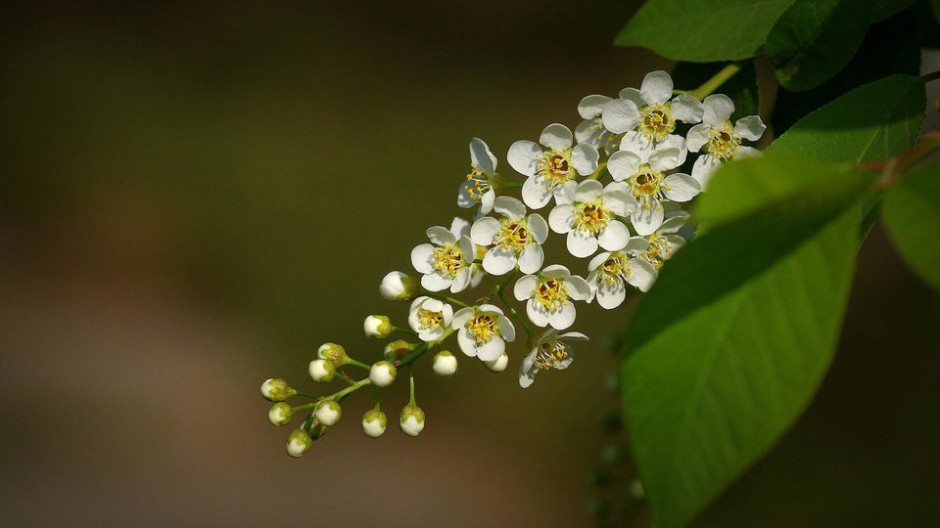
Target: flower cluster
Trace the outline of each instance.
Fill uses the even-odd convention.
[[[470,171],[458,187],[458,206],[475,210],[472,219],[455,217],[449,227],[435,226],[426,230],[427,240],[411,250],[411,263],[420,280],[400,271],[387,273],[378,289],[384,299],[410,302],[405,326],[396,326],[387,315],[368,315],[363,325],[366,336],[384,340],[397,333],[402,338],[386,343],[382,357],[369,364],[352,359],[340,344],[323,344],[308,369],[313,381],[326,383],[340,377],[347,385],[327,397],[298,391],[279,378],[263,383],[262,394],[274,404],[268,415],[274,425],[287,425],[298,412],[308,412],[300,428],[291,433],[287,447],[290,456],[300,456],[342,416],[342,400],[368,384],[375,388],[375,405],[362,416],[362,431],[371,438],[383,435],[388,420],[381,409],[381,389],[392,385],[401,369],[407,371],[411,396],[399,415],[399,425],[404,433],[415,437],[424,429],[425,413],[416,403],[413,363],[427,352],[441,347],[454,333],[457,348],[466,357],[479,359],[490,371],[502,372],[511,361],[509,348],[524,331],[528,351],[518,364],[518,383],[528,388],[540,371],[567,368],[574,359],[574,343],[589,340],[585,334],[568,330],[576,324],[579,302],[611,310],[623,304],[631,287],[645,293],[652,287],[663,265],[684,244],[692,229],[681,206],[703,191],[718,165],[758,151],[742,143],[759,139],[765,127],[757,115],[730,122],[735,105],[726,95],[710,95],[701,101],[686,92],[674,96],[673,81],[665,71],[648,73],[640,88],[625,88],[616,99],[599,95],[586,96],[577,107],[583,120],[574,132],[557,122],[546,126],[536,142],[520,139],[509,147],[506,160],[519,177],[508,177],[497,172],[498,159],[481,138],[470,141]],[[547,260],[544,246],[552,233],[564,236],[568,265]],[[457,355],[441,349],[433,357],[433,372],[444,377],[457,373]],[[313,401],[295,407],[284,402],[291,397],[306,397]],[[364,376],[357,380],[346,368],[362,368]],[[488,276],[496,278],[488,289],[480,289]],[[472,292],[463,301],[454,295]],[[507,297],[509,287],[515,302]]]

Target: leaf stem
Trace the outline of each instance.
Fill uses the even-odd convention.
[[[920,79],[925,83],[940,79],[940,70],[932,72],[920,76]]]
[[[468,307],[469,305],[453,297],[443,294],[437,292],[433,292],[422,289],[422,294],[427,296],[448,302],[462,307]]]
[[[742,64],[739,62],[729,64],[700,86],[688,93],[700,101],[713,92],[742,69]]]
[[[897,184],[902,178],[904,173],[915,164],[936,150],[940,148],[940,129],[924,134],[919,142],[909,149],[895,158],[862,163],[856,166],[861,170],[882,170],[881,175],[875,183],[875,187],[881,190],[885,190]]]

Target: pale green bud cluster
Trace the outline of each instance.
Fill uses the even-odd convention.
[[[285,380],[278,378],[272,378],[265,381],[261,386],[261,392],[264,398],[272,402],[282,402],[295,395],[297,391],[289,386]]]
[[[372,438],[376,438],[384,434],[387,424],[387,417],[380,409],[372,409],[364,413],[362,420],[362,429],[365,434]]]
[[[423,410],[415,404],[411,403],[403,408],[400,414],[400,419],[399,423],[402,431],[409,436],[417,436],[423,431],[425,424],[425,414]]]
[[[364,321],[363,327],[366,336],[372,338],[383,339],[389,336],[394,331],[394,327],[392,326],[388,317],[383,315],[369,315]]]

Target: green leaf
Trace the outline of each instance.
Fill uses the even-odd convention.
[[[867,186],[866,178],[839,165],[770,156],[727,164],[718,171],[695,214],[715,226],[668,261],[657,284],[641,304],[627,335],[622,373],[623,403],[632,445],[658,527],[669,528],[684,525],[778,439],[807,405],[830,364],[853,272],[857,232],[855,201]],[[802,171],[808,171],[825,190],[808,185]]]
[[[778,20],[768,35],[764,51],[775,67],[775,73],[780,84],[785,88],[796,91],[804,91],[818,86],[835,75],[848,64],[861,44],[869,24],[871,0],[796,0]]]
[[[767,152],[786,153],[823,160],[854,163],[871,160],[884,160],[895,156],[914,145],[923,123],[926,103],[924,83],[918,77],[903,75],[894,75],[865,85],[846,94],[803,118],[769,146]]]
[[[735,105],[735,110],[732,116],[732,121],[751,115],[757,115],[759,111],[759,88],[756,71],[752,61],[748,61],[742,65],[740,70],[720,87],[719,92],[731,98]],[[676,66],[671,75],[676,89],[693,90],[709,79],[727,65],[726,63],[702,63],[680,62]]]
[[[907,263],[921,278],[935,289],[940,292],[940,244],[937,237],[940,232],[940,160],[934,160],[918,167],[905,174],[903,181],[889,190],[884,198],[882,206],[882,218],[896,248]]]
[[[909,10],[870,27],[861,48],[845,69],[821,86],[806,92],[795,93],[785,89],[779,91],[772,119],[773,129],[778,136],[782,134],[798,120],[812,111],[864,84],[878,80],[893,74],[920,75],[921,41],[917,31],[912,30],[923,17],[917,17]]]
[[[874,22],[886,19],[905,9],[916,2],[916,0],[875,0],[872,10],[871,17],[871,21]]]
[[[615,38],[615,44],[626,46],[639,46],[648,48],[667,58],[683,61],[702,62],[737,60],[755,56],[765,41],[768,33],[778,18],[795,0],[725,0],[716,3],[710,0],[648,0]]]

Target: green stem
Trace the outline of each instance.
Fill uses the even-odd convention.
[[[355,360],[351,358],[347,357],[345,364],[352,365],[366,370],[370,370],[372,367],[361,362]]]
[[[897,184],[902,178],[904,173],[915,164],[940,148],[940,129],[923,135],[920,141],[907,151],[897,157],[884,161],[876,161],[859,164],[857,168],[861,170],[882,170],[881,175],[875,183],[875,187],[881,190],[885,190]]]
[[[463,307],[468,307],[469,305],[457,299],[447,295],[436,292],[432,292],[422,289],[422,295],[423,295],[441,300]]]
[[[588,179],[592,179],[596,180],[600,178],[601,175],[606,168],[607,164],[607,160],[603,160],[605,161],[600,162],[596,170],[591,175],[586,178]]]
[[[522,183],[518,182],[514,180],[506,180],[502,180],[502,185],[503,189],[517,189],[522,187]]]
[[[932,72],[920,76],[920,79],[925,83],[940,79],[940,70]]]
[[[308,398],[317,400],[321,399],[321,396],[306,392],[297,390],[299,391],[296,391],[296,395]]]
[[[414,379],[413,368],[409,365],[408,369],[409,373],[410,393],[409,405],[416,405],[415,394],[415,384]]]
[[[358,381],[351,385],[335,393],[328,398],[332,399],[337,400],[340,400],[355,391],[362,387],[367,385],[371,385],[371,380],[367,378],[365,379]]]
[[[508,283],[516,274],[518,270],[514,270],[512,273],[508,274],[506,278],[502,281],[494,288],[494,292],[513,317],[517,320],[529,336],[533,335],[533,330],[526,320],[521,315],[512,304],[510,304],[503,294],[503,290]]]
[[[702,100],[712,93],[729,79],[741,70],[741,63],[733,63],[726,66],[703,84],[689,93],[698,100]]]

